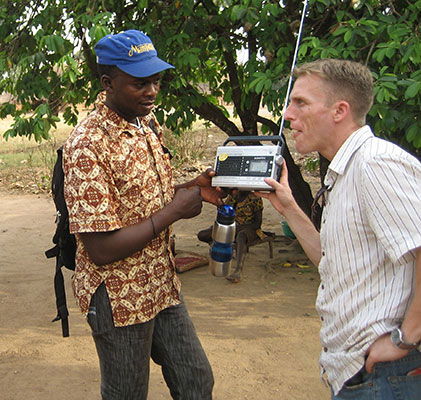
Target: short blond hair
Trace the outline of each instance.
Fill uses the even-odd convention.
[[[357,62],[339,59],[323,59],[303,64],[294,69],[294,77],[298,78],[303,75],[316,74],[327,84],[328,99],[330,99],[334,102],[340,100],[344,100],[350,104],[351,114],[355,122],[362,126],[365,124],[366,116],[371,108],[373,103],[373,78],[369,69],[365,66]]]

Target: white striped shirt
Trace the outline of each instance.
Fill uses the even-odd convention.
[[[415,249],[421,245],[421,164],[417,159],[397,146],[374,136],[367,125],[352,134],[341,147],[330,164],[324,183],[333,187],[327,194],[327,202],[322,215],[321,239],[322,253],[319,269],[321,279],[316,306],[322,320],[321,337],[322,349],[320,362],[322,373],[326,372],[328,380],[337,394],[344,383],[363,367],[365,351],[379,336],[390,331],[401,323],[409,306],[412,293],[415,268]]]

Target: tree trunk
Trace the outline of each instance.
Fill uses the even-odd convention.
[[[289,150],[288,146],[286,144],[283,155],[287,165],[288,171],[288,181],[294,197],[297,203],[304,212],[311,218],[311,207],[313,202],[313,198],[310,186],[303,178],[301,172],[299,168],[295,163],[293,159]]]

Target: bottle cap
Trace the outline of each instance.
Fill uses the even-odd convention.
[[[217,218],[217,222],[224,225],[228,225],[232,224],[235,220],[235,210],[232,206],[228,205],[225,205],[218,208]]]

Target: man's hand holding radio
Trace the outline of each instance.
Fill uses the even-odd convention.
[[[207,170],[203,172],[198,176],[194,179],[186,183],[180,185],[176,185],[176,190],[183,188],[190,188],[194,186],[199,187],[201,196],[203,200],[213,204],[217,206],[221,206],[223,204],[222,200],[227,194],[224,190],[219,187],[212,187],[211,185],[212,177],[215,176],[215,172],[212,168],[208,168]]]
[[[275,209],[282,215],[286,217],[286,214],[288,214],[288,210],[298,206],[295,201],[288,183],[288,172],[285,160],[284,159],[282,169],[282,174],[278,183],[275,179],[269,178],[265,178],[264,181],[270,186],[274,189],[274,191],[268,192],[254,192],[259,196],[268,199],[272,204]]]
[[[282,172],[279,182],[271,178],[266,178],[265,182],[273,188],[274,192],[255,192],[257,196],[268,199],[276,210],[285,217],[286,221],[300,243],[303,249],[314,265],[318,266],[321,256],[321,251],[320,236],[318,232],[311,221],[298,205],[293,196],[288,181],[288,172],[285,160],[283,161]]]
[[[212,177],[215,176],[215,172],[212,168],[208,168],[208,169],[198,176],[195,180],[195,185],[199,187],[201,192],[202,199],[217,206],[221,206],[223,204],[222,199],[228,194],[224,190],[219,187],[212,187],[211,184]]]

